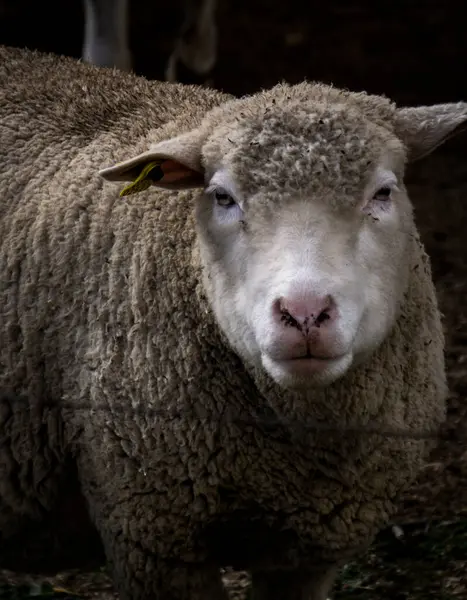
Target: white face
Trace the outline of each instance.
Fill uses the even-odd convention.
[[[206,275],[205,285],[218,321],[233,347],[244,360],[255,366],[264,368],[277,383],[286,388],[297,389],[329,384],[345,374],[352,365],[369,357],[385,338],[394,323],[408,277],[407,247],[412,222],[411,209],[403,184],[387,166],[380,166],[374,172],[362,196],[349,205],[326,201],[326,197],[289,197],[285,194],[271,201],[271,195],[258,193],[253,197],[241,197],[235,182],[226,169],[214,173],[197,208],[198,227]]]
[[[156,143],[150,150],[100,172],[104,178],[113,181],[133,181],[125,193],[138,192],[138,179],[152,162],[162,160],[161,167],[148,181],[161,189],[180,190],[207,184],[196,205],[197,230],[203,266],[205,289],[219,324],[233,348],[246,363],[269,374],[278,385],[291,389],[305,389],[334,382],[354,365],[368,359],[392,330],[408,284],[412,259],[410,238],[416,233],[411,206],[402,181],[405,160],[415,160],[430,153],[467,121],[467,104],[461,103],[396,109],[391,103],[379,97],[345,92],[327,86],[303,83],[296,86],[279,85],[267,92],[230,101],[207,112],[202,123],[194,129]]]

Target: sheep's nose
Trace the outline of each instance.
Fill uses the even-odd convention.
[[[335,303],[330,295],[323,296],[312,294],[307,294],[306,296],[294,297],[282,297],[276,300],[274,304],[274,312],[277,319],[285,326],[295,327],[305,334],[321,327],[330,326],[336,317],[336,310]]]

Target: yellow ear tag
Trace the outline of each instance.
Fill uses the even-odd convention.
[[[144,166],[140,173],[135,180],[122,189],[120,193],[120,197],[126,196],[140,192],[150,187],[152,181],[158,181],[163,178],[164,174],[160,167],[158,173],[154,173],[150,178],[148,176],[150,172],[161,165],[163,161],[153,161]]]

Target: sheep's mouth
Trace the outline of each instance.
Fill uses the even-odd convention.
[[[336,360],[344,356],[343,354],[339,355],[335,355],[321,356],[317,355],[307,352],[308,353],[295,356],[285,358],[284,361],[298,361],[302,360],[303,361],[307,360],[328,361]]]
[[[285,359],[275,362],[280,366],[286,370],[291,372],[296,371],[303,372],[305,375],[307,371],[311,373],[325,369],[338,362],[343,358],[343,356],[327,357],[323,357],[307,354],[308,355],[299,356]]]

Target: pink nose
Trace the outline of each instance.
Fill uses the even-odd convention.
[[[275,302],[274,309],[276,317],[282,322],[284,326],[294,327],[306,335],[314,330],[331,325],[336,316],[336,310],[334,301],[329,295],[325,296],[320,296],[313,294],[308,294],[303,296],[287,298],[282,297]]]

